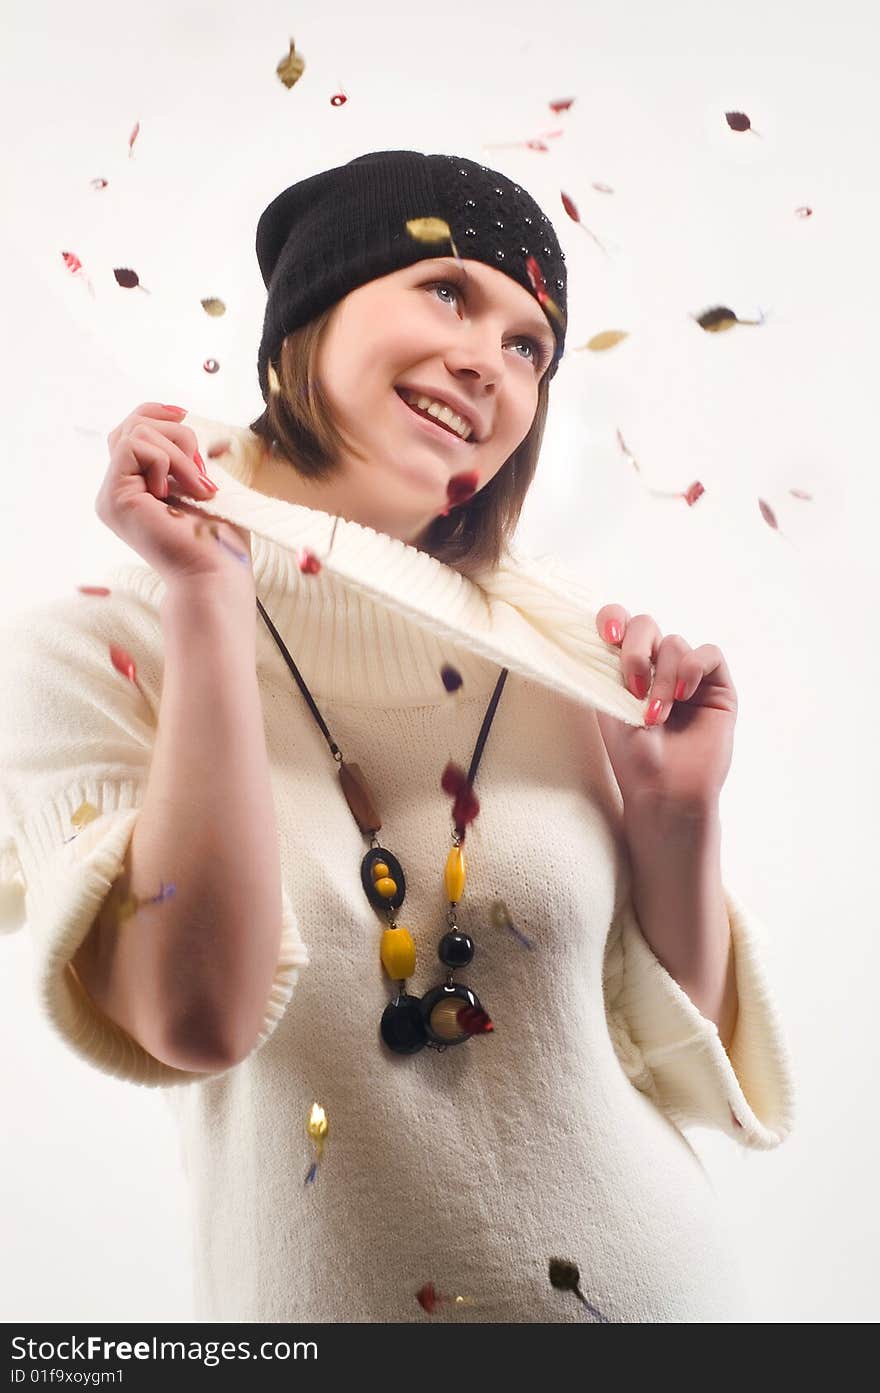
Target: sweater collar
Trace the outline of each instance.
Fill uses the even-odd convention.
[[[445,662],[457,667],[463,679],[462,695],[489,697],[502,667],[633,725],[643,726],[647,703],[632,696],[623,682],[619,651],[604,641],[596,628],[596,608],[581,583],[553,556],[528,557],[512,549],[499,567],[471,579],[416,547],[360,524],[260,493],[248,485],[261,442],[248,430],[188,414],[186,418],[219,491],[209,501],[187,499],[189,506],[249,530],[256,592],[316,699],[356,701],[381,706],[428,704],[448,699],[439,672]],[[276,664],[280,683],[293,680],[261,616],[258,661]],[[298,564],[304,548],[316,553],[323,566],[317,575],[302,574]],[[158,600],[164,584],[157,575],[152,583]]]

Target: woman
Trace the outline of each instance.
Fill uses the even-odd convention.
[[[762,960],[760,926],[718,881],[717,797],[729,764],[736,699],[721,653],[662,638],[650,617],[592,603],[555,562],[516,556],[510,539],[536,467],[551,380],[565,345],[565,260],[546,214],[506,176],[456,157],[385,150],[303,180],[277,197],[260,218],[256,250],[269,295],[257,369],[267,410],[244,432],[148,402],[116,428],[97,513],[149,563],[116,570],[108,593],[80,592],[6,628],[4,788],[12,833],[2,852],[10,918],[14,887],[26,892],[43,1003],[61,1037],[98,1069],[164,1091],[177,1120],[194,1203],[195,1318],[212,1321],[740,1321],[751,1317],[715,1193],[681,1128],[710,1125],[747,1148],[773,1148],[792,1130],[792,1071]],[[653,673],[661,728],[647,731],[645,691],[629,684]],[[218,483],[201,485],[202,451]]]

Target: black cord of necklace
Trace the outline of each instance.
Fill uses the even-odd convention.
[[[334,757],[341,752],[334,741],[328,728],[293,660],[259,598],[255,599],[260,613],[268,626],[296,682],[325,738]],[[508,669],[504,668],[501,672],[485,715],[476,744],[467,778],[468,784],[472,786],[476,775],[492,721],[508,675]]]

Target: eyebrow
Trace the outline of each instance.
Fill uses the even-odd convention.
[[[415,268],[420,268],[431,265],[449,270],[455,268],[465,275],[469,283],[484,300],[488,298],[488,293],[480,284],[475,277],[468,273],[467,268],[450,258],[444,259],[424,259],[414,264]],[[532,320],[531,327],[534,333],[542,337],[551,351],[555,351],[556,343],[555,335],[546,320],[538,321]]]

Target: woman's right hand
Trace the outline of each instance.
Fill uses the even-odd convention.
[[[170,589],[203,582],[254,593],[249,532],[219,519],[209,518],[183,501],[184,496],[208,501],[216,491],[203,483],[204,476],[193,459],[199,445],[194,431],[182,424],[179,412],[150,401],[140,406],[107,436],[110,464],[94,504],[99,519],[136,551],[161,575]]]

